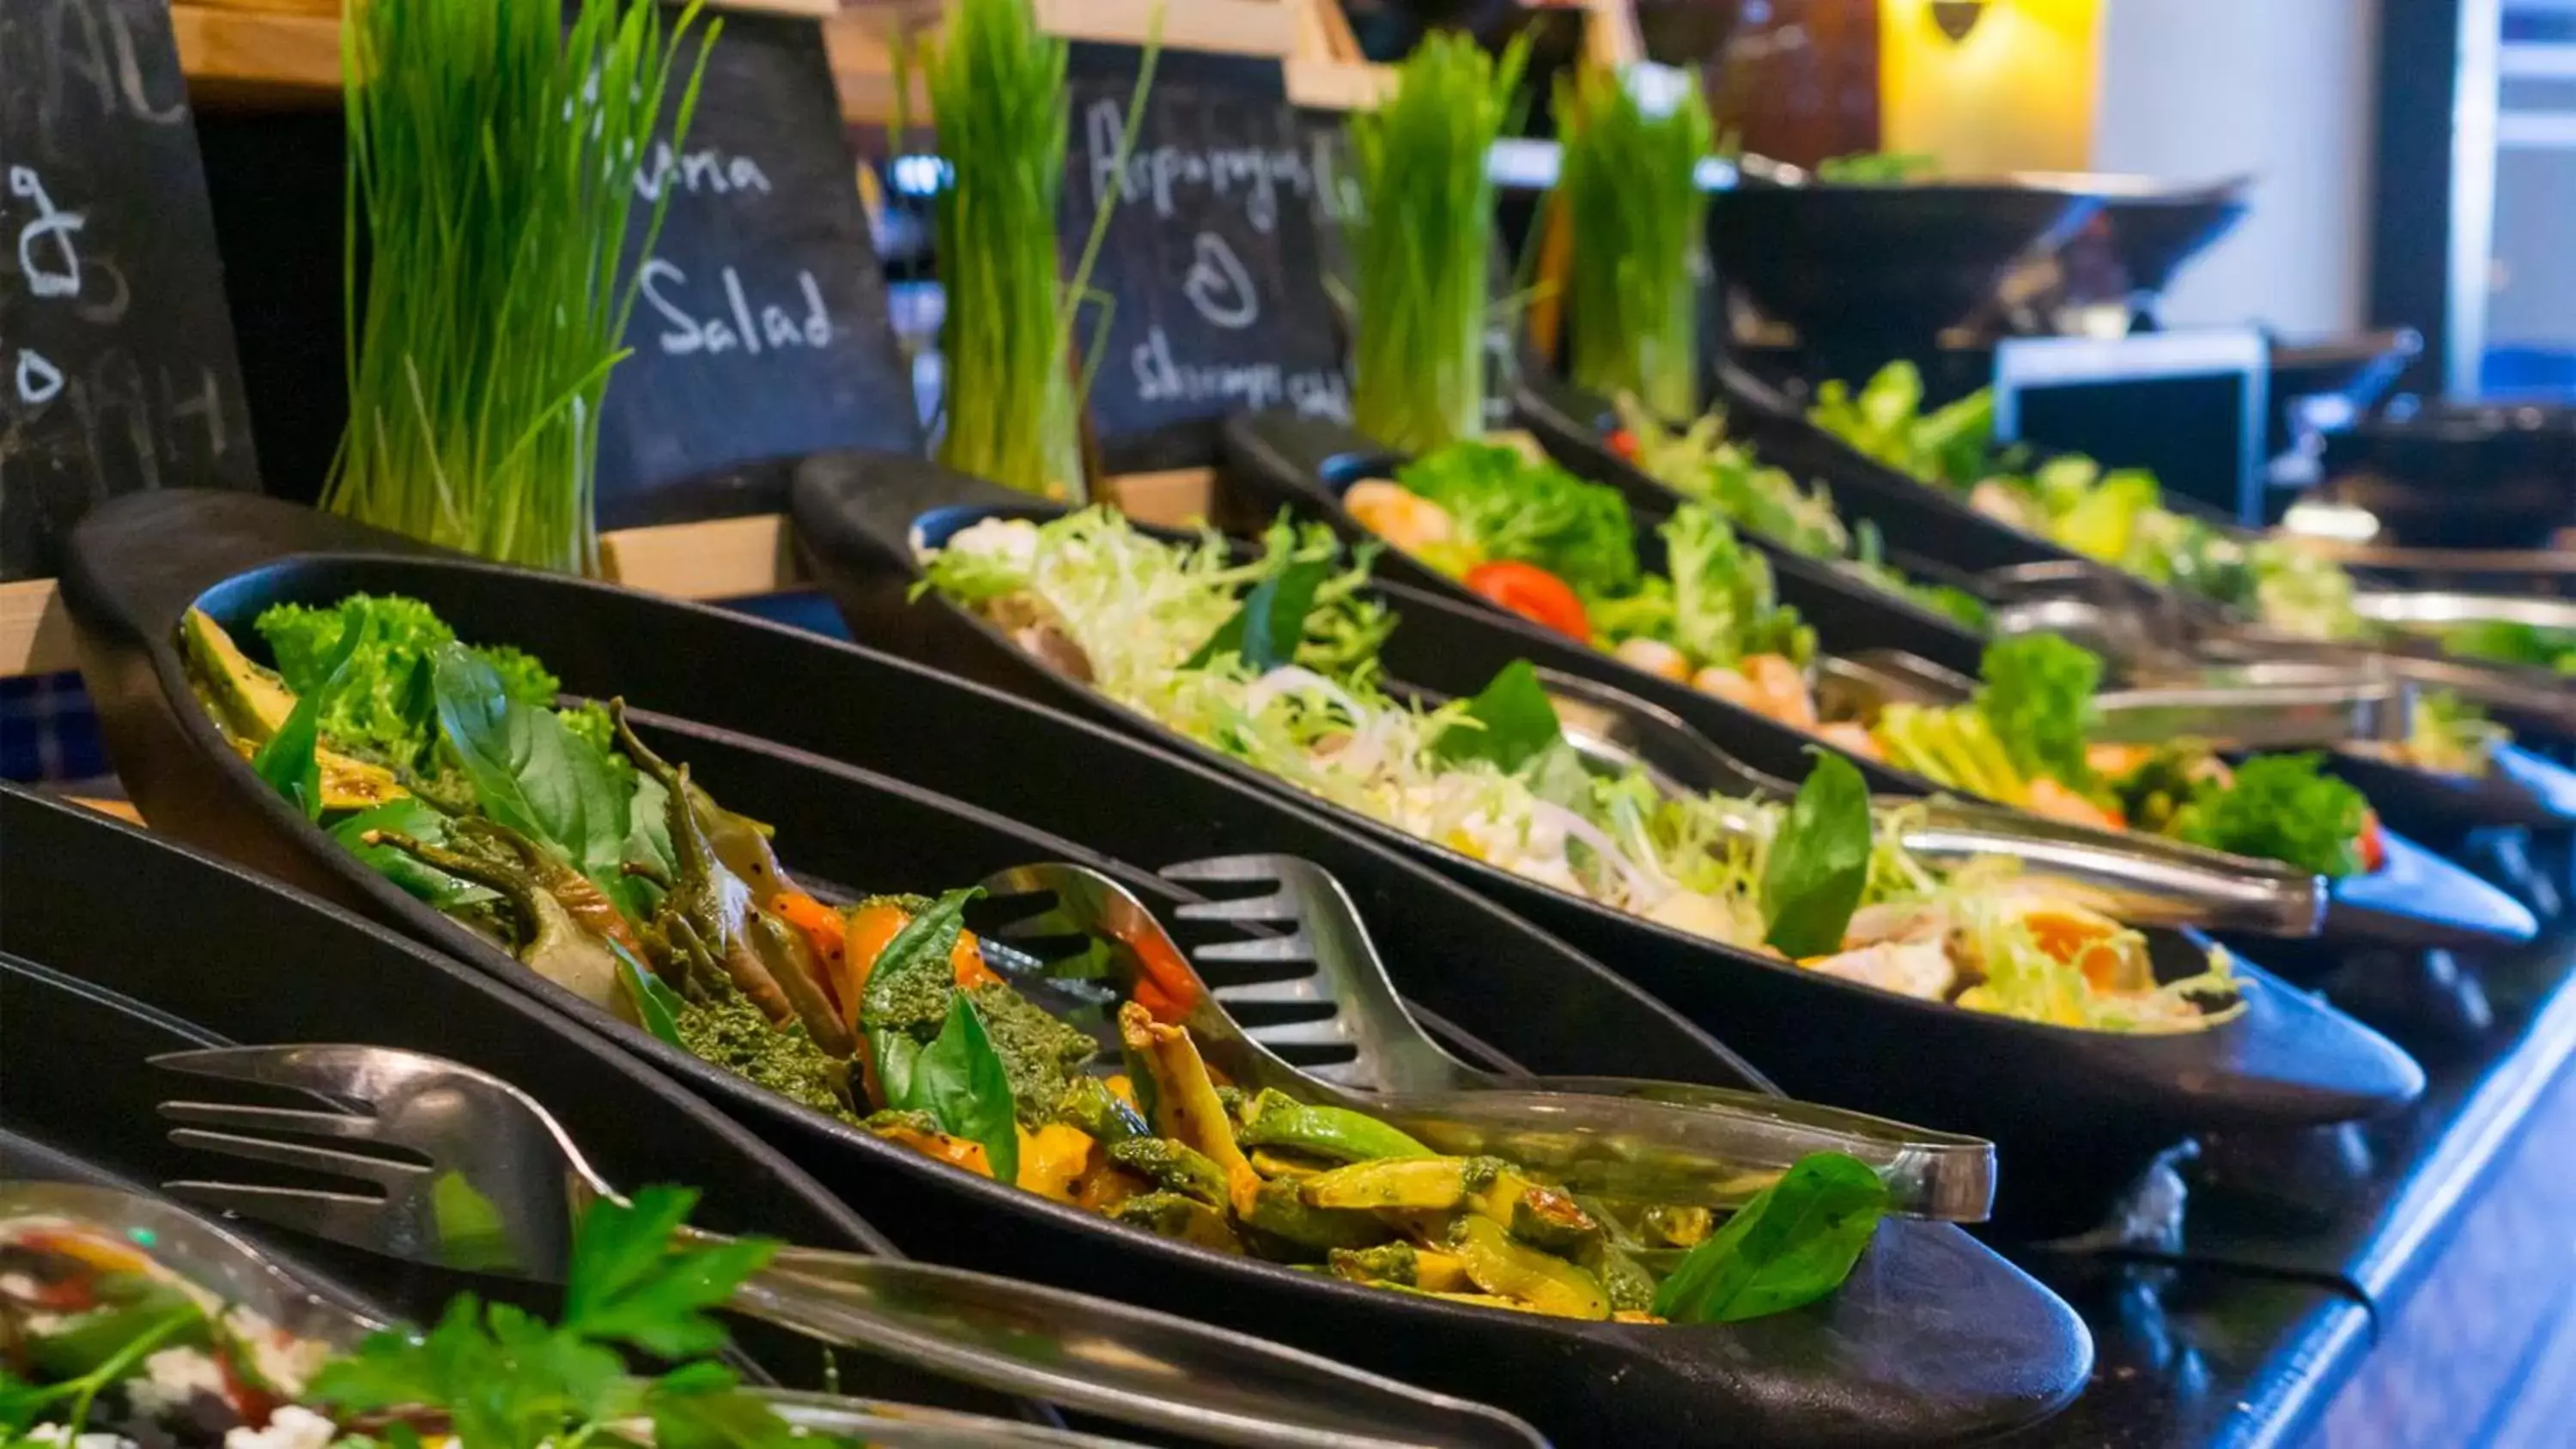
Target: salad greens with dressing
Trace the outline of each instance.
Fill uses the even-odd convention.
[[[1847,524],[1823,483],[1804,490],[1788,471],[1763,464],[1745,446],[1725,440],[1723,413],[1712,411],[1685,428],[1675,429],[1624,395],[1616,401],[1622,427],[1609,440],[1613,448],[1654,479],[1692,501],[1714,509],[1732,523],[1773,540],[1803,556],[1828,563],[1882,591],[1906,598],[1979,632],[1990,623],[1990,610],[1980,598],[1954,586],[1914,581],[1886,560],[1882,535],[1870,520]]]
[[[1446,446],[1398,469],[1395,478],[1353,484],[1344,503],[1380,537],[1502,607],[1607,650],[1625,663],[1808,732],[1848,754],[1895,764],[1939,784],[2071,823],[2109,830],[2131,825],[2219,849],[2255,854],[2337,877],[2377,868],[2380,835],[2359,792],[2321,772],[2322,755],[2300,755],[2266,763],[2255,778],[2277,785],[2295,779],[2301,790],[2238,793],[2236,775],[2207,741],[2178,740],[2157,751],[2092,744],[2102,662],[2077,646],[2047,635],[1996,641],[1981,660],[1982,685],[1973,699],[1948,707],[1821,696],[1809,676],[1818,640],[1793,609],[1779,605],[1769,563],[1708,506],[1687,502],[1659,527],[1666,565],[1660,574],[1637,566],[1630,510],[1614,489],[1578,480],[1545,458],[1492,442]],[[2298,817],[2255,829],[2245,803],[2265,799],[2304,807]],[[2422,734],[2434,742],[2478,738],[2436,705]]]
[[[768,828],[723,808],[689,772],[646,748],[611,701],[604,747],[587,734],[594,706],[557,709],[554,678],[528,655],[466,646],[418,600],[354,595],[326,609],[279,604],[254,621],[286,672],[257,665],[202,611],[187,615],[181,637],[193,684],[213,721],[263,778],[368,865],[558,986],[708,1063],[930,1159],[1199,1248],[1303,1265],[1360,1284],[1482,1307],[1591,1319],[1720,1321],[1785,1310],[1833,1291],[1868,1244],[1888,1194],[1866,1164],[1827,1152],[1794,1163],[1725,1220],[1685,1204],[1598,1198],[1498,1157],[1441,1155],[1376,1116],[1274,1090],[1239,1091],[1201,1057],[1186,1024],[1197,983],[1146,979],[1122,1002],[1071,967],[1057,975],[988,953],[962,917],[976,890],[827,901],[800,887],[779,862]],[[1325,549],[1235,578],[1243,605],[1200,610],[1197,647],[1217,669],[1319,640],[1314,659],[1355,679],[1383,628]],[[1838,938],[1870,866],[1867,814],[1846,805],[1804,851],[1781,848],[1762,861],[1774,936],[1789,942]],[[1525,668],[1512,685],[1450,711],[1456,731],[1433,746],[1457,760],[1516,762],[1556,734],[1553,716]],[[1168,587],[1148,597],[1186,607],[1195,592]]]
[[[1188,738],[1281,778],[1311,794],[1515,874],[1662,924],[1882,989],[2038,1021],[2116,1031],[2188,1031],[2224,1017],[2233,987],[2223,952],[2203,975],[2158,985],[2141,934],[2018,879],[2001,865],[1943,875],[1902,848],[1906,810],[1873,811],[1856,768],[1825,754],[1792,805],[1661,793],[1639,772],[1594,774],[1563,738],[1551,704],[1526,663],[1509,667],[1475,698],[1428,707],[1398,697],[1382,677],[1376,649],[1397,621],[1365,591],[1368,557],[1343,562],[1325,528],[1275,524],[1248,561],[1213,533],[1180,545],[1152,538],[1105,509],[1044,520],[986,518],[923,553],[924,588],[980,615],[1028,653]]]

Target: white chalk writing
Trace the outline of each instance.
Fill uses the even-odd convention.
[[[1123,204],[1149,200],[1158,216],[1168,218],[1176,214],[1175,192],[1186,187],[1202,187],[1221,198],[1239,199],[1254,229],[1267,234],[1277,225],[1280,190],[1302,197],[1313,193],[1313,175],[1304,152],[1296,146],[1139,146],[1120,167],[1117,151],[1125,117],[1120,103],[1101,99],[1086,111],[1086,143],[1090,160],[1090,195],[1095,208],[1105,203],[1114,191]]]
[[[1191,364],[1175,360],[1165,329],[1154,325],[1130,356],[1139,399],[1148,403],[1179,402],[1251,409],[1287,405],[1302,415],[1349,419],[1347,380],[1334,368],[1288,369],[1276,363]]]
[[[835,329],[812,271],[800,269],[796,275],[801,309],[767,302],[755,308],[736,267],[719,268],[724,309],[703,316],[689,306],[688,274],[675,264],[658,257],[647,261],[639,273],[643,299],[666,326],[657,336],[658,349],[667,356],[716,355],[738,351],[754,356],[770,350],[822,349],[831,345]]]

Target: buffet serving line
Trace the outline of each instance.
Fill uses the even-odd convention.
[[[0,111],[21,258],[0,652],[13,729],[85,700],[113,777],[0,792],[0,1437],[282,1446],[323,1442],[1418,1445],[2460,1443],[2538,1437],[2576,1377],[2565,1155],[2576,1134],[2576,634],[2553,555],[2330,549],[1999,426],[1993,338],[2051,310],[2022,289],[2095,221],[2242,212],[2234,193],[2062,175],[1973,184],[1739,158],[1712,196],[1710,119],[1694,88],[1643,102],[1626,6],[1580,5],[1552,87],[1559,139],[1532,265],[1562,312],[1524,329],[1497,264],[1495,154],[1538,41],[1425,36],[1399,66],[1372,65],[1333,5],[956,2],[931,40],[826,4],[510,11],[100,0],[137,65],[94,134],[60,125],[85,72],[0,35],[40,103]],[[890,225],[843,127],[890,117],[931,134],[882,169],[919,204]],[[905,308],[904,223],[937,236],[936,347],[899,348]],[[1840,246],[1974,236],[1970,264],[1888,274]],[[1702,309],[1703,250],[1737,320]]]

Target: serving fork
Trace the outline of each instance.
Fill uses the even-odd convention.
[[[1267,1449],[1358,1449],[1393,1445],[1524,1449],[1547,1442],[1522,1421],[1487,1406],[1422,1390],[1238,1332],[1064,1290],[921,1262],[788,1247],[738,1289],[728,1306],[819,1339],[967,1382],[1205,1441]],[[366,1109],[366,1114],[194,1101],[163,1102],[174,1143],[240,1159],[374,1185],[382,1196],[237,1182],[169,1182],[173,1195],[345,1244],[433,1265],[561,1282],[569,1266],[574,1221],[590,1201],[618,1196],[541,1104],[505,1081],[463,1065],[413,1052],[358,1045],[283,1045],[180,1052],[153,1058],[156,1065],[191,1075],[308,1092]],[[427,1164],[291,1140],[300,1137],[407,1151]],[[685,1242],[720,1243],[719,1235],[682,1227]]]
[[[246,1306],[288,1333],[345,1352],[387,1325],[287,1270],[248,1241],[224,1227],[159,1199],[92,1185],[36,1181],[0,1181],[0,1241],[12,1237],[16,1228],[75,1224],[119,1232],[148,1245],[153,1258],[232,1304]],[[753,1386],[750,1390],[796,1428],[894,1449],[966,1449],[987,1445],[1025,1446],[1029,1449],[1138,1449],[1121,1441],[943,1409]]]
[[[1122,995],[1150,980],[1162,1000],[1187,1004],[1180,1019],[1202,1054],[1244,1089],[1272,1088],[1303,1101],[1367,1112],[1445,1153],[1494,1155],[1550,1174],[1581,1190],[1654,1201],[1737,1207],[1802,1157],[1817,1151],[1841,1151],[1873,1167],[1889,1185],[1893,1212],[1956,1222],[1983,1220],[1993,1200],[1993,1144],[1755,1092],[1601,1077],[1517,1077],[1481,1072],[1450,1056],[1406,1012],[1379,964],[1373,978],[1359,971],[1211,988],[1154,914],[1118,881],[1085,866],[1049,861],[1009,868],[980,882],[994,902],[979,909],[987,939],[997,938],[1043,963],[1104,943]],[[1330,953],[1342,959],[1352,938],[1368,949],[1354,910],[1346,921],[1311,919],[1306,933],[1201,949],[1200,958],[1224,966],[1320,964],[1315,935],[1342,935]],[[1184,904],[1185,919],[1260,922],[1283,918],[1274,898]],[[1246,1030],[1228,1007],[1333,1006],[1329,1017]],[[1356,1047],[1360,1054],[1330,1070],[1304,1070],[1279,1054],[1332,1045]]]

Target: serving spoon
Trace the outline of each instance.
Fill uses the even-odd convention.
[[[1102,942],[1123,996],[1150,982],[1157,997],[1184,1005],[1180,1020],[1200,1052],[1243,1089],[1275,1089],[1303,1101],[1368,1113],[1447,1154],[1499,1156],[1558,1178],[1577,1190],[1646,1200],[1736,1208],[1810,1152],[1839,1151],[1870,1165],[1889,1186],[1892,1212],[1946,1221],[1982,1221],[1991,1210],[1994,1150],[1990,1142],[1752,1092],[1606,1078],[1509,1077],[1455,1064],[1432,1091],[1412,1085],[1382,1094],[1361,1092],[1294,1066],[1244,1030],[1153,913],[1116,879],[1082,865],[1047,861],[998,871],[980,882],[1001,918],[982,933],[1052,962]],[[1205,920],[1232,902],[1197,908]]]

